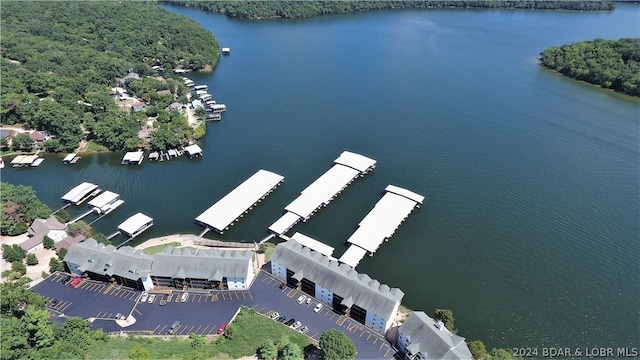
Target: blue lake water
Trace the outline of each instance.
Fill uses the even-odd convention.
[[[388,243],[384,243],[374,257],[364,259],[356,269],[405,292],[404,305],[431,313],[436,308],[452,308],[461,337],[484,340],[488,347],[638,347],[640,328],[639,173],[640,101],[562,77],[537,65],[537,55],[546,47],[596,38],[640,37],[640,7],[621,3],[614,12],[587,13],[573,12],[491,10],[403,10],[326,16],[300,20],[243,21],[190,8],[162,6],[192,18],[214,33],[222,47],[231,47],[231,55],[223,57],[213,74],[190,74],[197,84],[207,84],[215,99],[229,108],[220,123],[209,123],[207,136],[201,141],[205,157],[196,160],[180,159],[131,167],[120,165],[122,154],[85,155],[76,165],[62,166],[61,156],[50,156],[38,169],[2,169],[2,181],[32,186],[51,208],[61,207],[60,195],[84,180],[121,194],[126,204],[94,225],[107,235],[138,210],[156,219],[154,227],[135,241],[175,233],[200,233],[194,218],[261,167],[285,176],[284,184],[220,239],[260,240],[285,207],[300,191],[324,172],[344,149],[378,159],[377,169],[354,183],[329,206],[295,229],[335,247],[337,257],[346,249],[345,242],[388,184],[404,187],[426,196],[425,206],[411,214]],[[86,208],[69,210],[75,215]]]

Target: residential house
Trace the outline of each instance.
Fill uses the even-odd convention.
[[[66,230],[66,226],[58,221],[54,216],[52,216],[47,219],[35,219],[28,229],[29,238],[20,244],[20,247],[29,252],[44,248],[43,241],[46,235],[47,236],[55,241],[59,241],[67,236]]]

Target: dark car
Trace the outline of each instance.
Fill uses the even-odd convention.
[[[283,322],[287,319],[286,318],[285,316],[281,316],[276,320],[279,322]]]
[[[51,299],[50,306],[50,307],[54,308],[55,307],[59,304],[59,300],[55,299],[53,299],[52,301]]]
[[[66,276],[62,278],[61,283],[64,285],[68,284],[71,280],[71,277],[70,276]]]
[[[284,289],[286,288],[286,284],[285,283],[281,283],[279,287],[279,288],[283,290]]]
[[[227,323],[225,323],[221,325],[217,332],[218,335],[222,334],[226,328],[227,327]]]
[[[295,323],[297,321],[293,318],[290,319],[284,323],[285,325],[289,326]]]

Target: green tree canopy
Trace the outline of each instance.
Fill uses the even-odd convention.
[[[31,187],[20,185],[16,186],[6,183],[0,183],[0,192],[2,195],[0,205],[2,211],[1,215],[0,230],[0,235],[17,235],[26,232],[29,225],[37,218],[47,218],[51,212],[50,208],[40,201]]]
[[[320,348],[323,353],[323,358],[327,360],[336,360],[355,359],[356,353],[356,349],[351,339],[342,332],[335,329],[331,329],[322,333],[319,343]]]

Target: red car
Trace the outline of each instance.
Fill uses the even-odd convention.
[[[222,334],[226,328],[227,327],[227,323],[225,323],[221,325],[217,332],[218,335]]]

